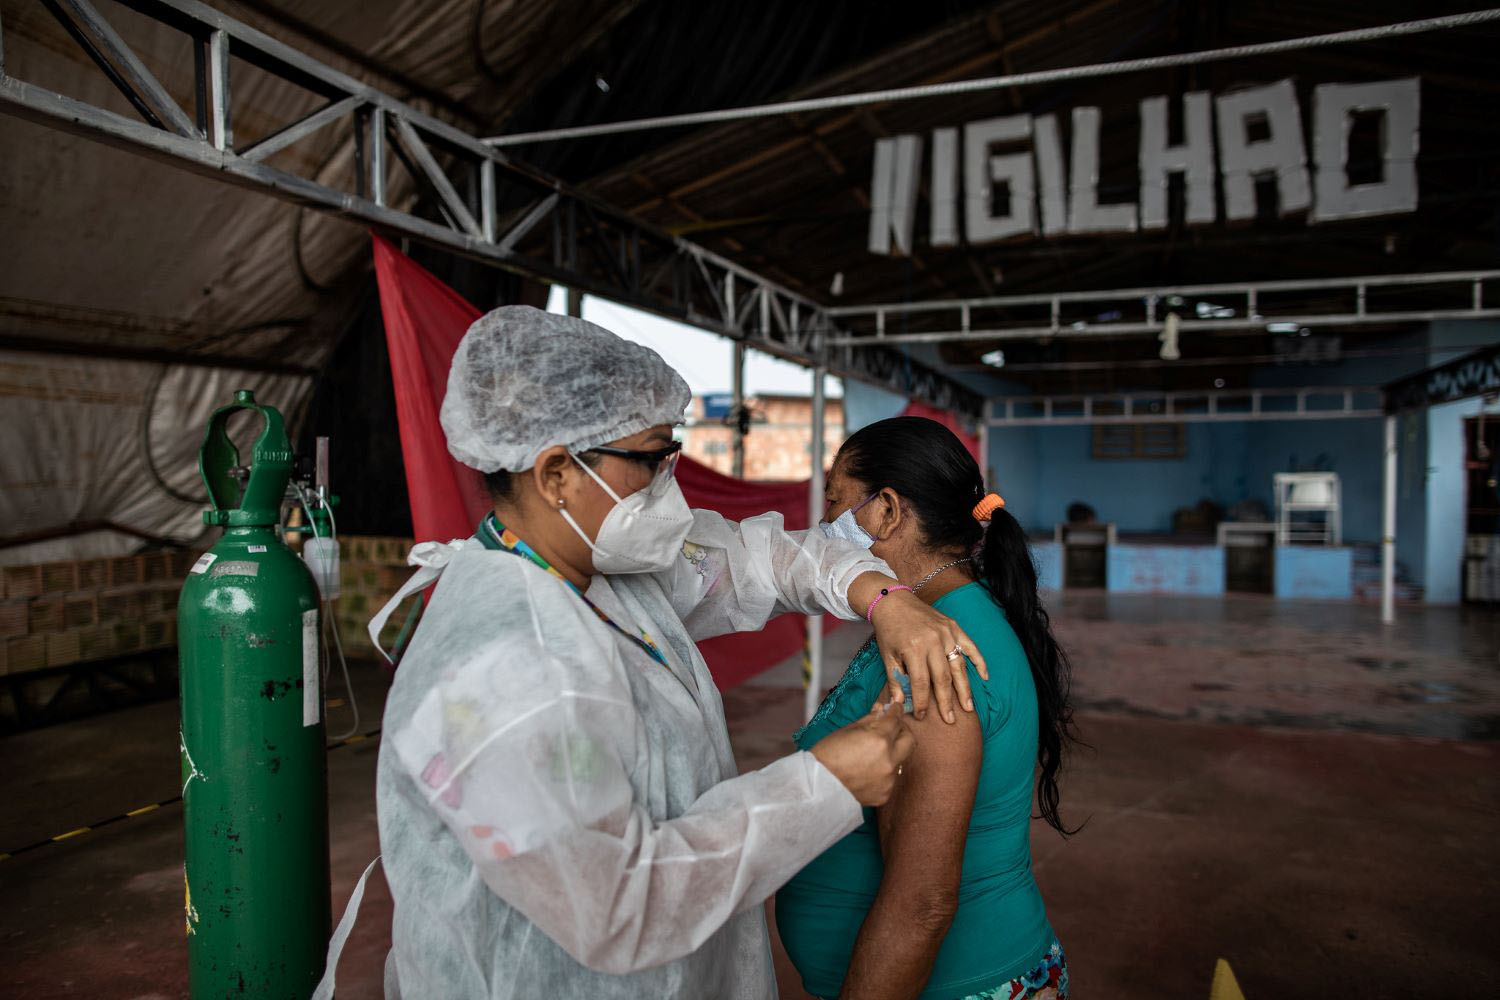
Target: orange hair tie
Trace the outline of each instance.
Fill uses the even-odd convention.
[[[989,493],[972,509],[972,516],[979,521],[986,521],[990,520],[994,512],[1005,507],[1005,501],[997,494]]]

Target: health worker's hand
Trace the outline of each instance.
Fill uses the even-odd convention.
[[[812,748],[813,755],[840,780],[861,805],[875,807],[885,804],[890,799],[904,762],[914,748],[914,739],[901,721],[901,708],[897,703],[878,703],[864,718],[827,736]]]
[[[899,704],[904,694],[895,673],[903,670],[910,679],[913,712],[918,720],[923,719],[930,702],[935,700],[939,714],[948,723],[956,722],[955,703],[971,713],[974,707],[968,680],[965,658],[972,661],[981,677],[988,681],[987,666],[976,645],[956,623],[907,591],[893,591],[874,607],[873,620],[876,640],[886,668],[889,697]],[[948,656],[956,650],[959,655]]]

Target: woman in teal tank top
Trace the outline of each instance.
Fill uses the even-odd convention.
[[[935,421],[901,416],[869,425],[844,442],[829,477],[824,531],[869,545],[918,596],[960,624],[978,646],[991,676],[987,682],[968,666],[974,709],[949,726],[934,716],[904,718],[917,740],[891,801],[877,810],[866,809],[864,824],[805,867],[776,896],[777,929],[806,989],[817,997],[1042,1000],[1068,996],[1067,966],[1032,873],[1029,835],[1034,783],[1042,818],[1067,834],[1058,812],[1058,773],[1070,733],[1068,666],[1037,597],[1036,574],[1021,527],[993,494],[985,496],[977,463],[952,433]],[[861,649],[795,742],[803,750],[867,713],[887,682],[887,668],[872,642]]]

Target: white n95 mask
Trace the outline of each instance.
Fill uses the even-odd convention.
[[[591,540],[566,509],[558,509],[561,515],[591,550],[596,571],[605,574],[626,574],[659,572],[669,568],[680,552],[693,523],[693,517],[674,475],[666,469],[657,474],[647,487],[622,499],[585,463],[570,453],[573,459],[617,503],[600,525],[597,538]]]
[[[847,541],[864,548],[870,548],[874,543],[874,539],[856,522],[855,513],[873,500],[876,494],[872,494],[858,504],[847,510],[832,522],[820,522],[819,526],[827,538]]]

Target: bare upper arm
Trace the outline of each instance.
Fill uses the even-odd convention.
[[[948,724],[931,712],[922,722],[907,714],[903,719],[917,741],[891,800],[877,810],[877,822],[885,869],[881,889],[921,898],[931,888],[956,893],[961,876],[963,852],[982,762],[982,728],[975,713],[959,712],[955,724]]]

